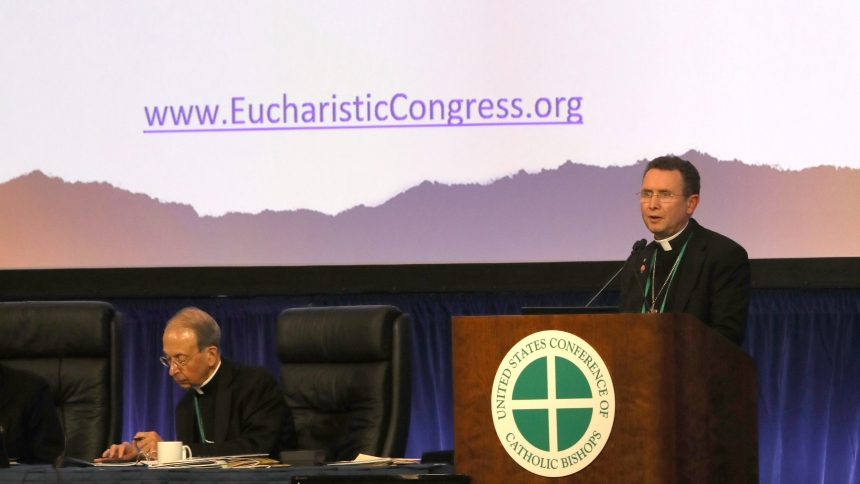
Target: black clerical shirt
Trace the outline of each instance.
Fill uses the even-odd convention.
[[[672,251],[666,251],[659,242],[654,242],[656,254],[656,286],[654,281],[650,281],[653,288],[653,293],[656,297],[656,303],[655,308],[659,311],[663,305],[664,295],[666,303],[665,308],[671,307],[674,300],[674,296],[677,292],[677,286],[678,282],[677,273],[681,267],[675,269],[675,277],[673,281],[667,282],[669,276],[673,266],[680,255],[683,247],[693,231],[689,223],[677,237],[673,238],[669,243],[672,247]],[[646,312],[651,309],[652,297],[652,291],[649,287],[645,298],[646,304]],[[651,251],[649,260],[648,269],[650,272],[654,251]],[[666,284],[665,290],[657,296],[664,284]],[[683,258],[678,265],[683,264]]]
[[[201,393],[194,390],[194,396],[197,400],[206,440],[212,442],[214,440],[216,396],[220,374],[220,367],[210,381],[200,388]],[[205,443],[201,437],[198,424],[195,420],[194,430],[194,443]],[[198,418],[195,411],[195,419]]]

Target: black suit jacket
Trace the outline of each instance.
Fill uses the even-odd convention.
[[[196,413],[194,407],[194,390],[190,389],[177,405],[175,416],[177,438],[190,446],[194,457],[252,454],[268,454],[276,459],[280,451],[295,448],[296,439],[292,415],[273,376],[263,367],[242,365],[222,357],[216,394],[213,444],[199,443],[193,444],[196,421]]]
[[[743,342],[750,303],[750,273],[748,255],[744,248],[730,239],[703,227],[691,218],[689,223],[692,235],[685,253],[677,268],[677,272],[670,288],[674,294],[669,307],[665,308],[665,312],[688,313],[739,345]],[[621,311],[639,313],[645,300],[643,292],[649,272],[651,258],[657,247],[656,242],[652,242],[642,250],[634,253],[628,258],[621,275]],[[644,263],[646,271],[639,271]]]
[[[65,445],[64,433],[47,383],[43,378],[35,374],[0,364],[0,423],[3,427],[8,456],[24,463],[52,463],[63,452]]]

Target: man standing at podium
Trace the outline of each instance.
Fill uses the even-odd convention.
[[[664,156],[649,162],[644,173],[640,195],[640,207],[645,226],[654,234],[654,241],[631,254],[624,267],[621,278],[621,312],[656,313],[669,312],[690,314],[737,344],[741,344],[744,338],[750,299],[750,274],[748,256],[744,248],[728,238],[703,227],[691,218],[700,200],[700,177],[698,171],[690,162],[674,156]]]

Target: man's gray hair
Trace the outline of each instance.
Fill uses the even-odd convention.
[[[198,350],[201,351],[210,346],[214,346],[220,350],[221,331],[216,321],[206,312],[194,307],[187,307],[176,313],[168,322],[166,330],[176,328],[190,329],[196,336],[198,345]]]

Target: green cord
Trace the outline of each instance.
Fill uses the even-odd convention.
[[[660,309],[660,313],[664,312],[666,302],[671,286],[672,282],[677,271],[677,265],[676,270],[672,272],[663,299]],[[679,254],[677,264],[679,266],[688,244],[692,237],[692,233],[688,237]],[[649,274],[644,291],[643,298],[647,300],[647,293],[651,283],[651,276],[649,270]],[[656,261],[657,248],[656,247],[652,259],[651,268],[653,268]],[[643,299],[643,303],[641,313],[647,313],[646,301]]]
[[[197,395],[195,393],[194,398],[194,402],[197,419],[198,427],[201,438],[201,443],[207,443],[203,427],[202,419],[199,408],[198,399]]]

